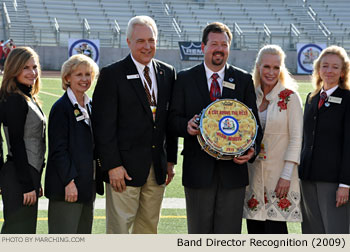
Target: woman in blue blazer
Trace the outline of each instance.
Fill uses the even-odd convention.
[[[79,54],[71,57],[64,63],[61,70],[62,86],[66,91],[62,97],[54,104],[50,112],[48,132],[49,142],[49,152],[47,169],[45,179],[45,196],[49,198],[48,219],[49,233],[91,233],[93,217],[93,205],[95,198],[95,193],[103,194],[103,189],[102,180],[99,179],[99,171],[96,167],[96,159],[94,156],[94,144],[91,123],[90,124],[91,105],[91,101],[85,92],[89,89],[98,72],[98,67],[92,59],[83,55]]]
[[[305,105],[304,118],[303,143],[299,173],[301,179],[302,199],[302,213],[303,217],[302,228],[302,233],[349,233],[350,217],[349,191],[350,179],[350,84],[349,73],[350,61],[345,50],[337,46],[332,46],[323,50],[318,59],[314,62],[313,83],[316,89],[308,95]]]

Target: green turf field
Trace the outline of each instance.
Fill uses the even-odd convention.
[[[174,234],[178,233],[182,234],[187,233],[186,218],[186,214],[185,209],[163,209],[161,215],[159,227],[159,233],[168,234]],[[64,92],[61,87],[61,82],[59,78],[43,78],[42,81],[43,84],[41,90],[40,97],[39,97],[42,102],[44,112],[48,118],[50,110],[52,105]],[[181,172],[182,157],[180,154],[182,147],[182,139],[179,140],[179,153],[178,164],[176,167],[176,175],[171,184],[167,187],[165,197],[172,198],[184,198],[183,188],[181,182]],[[105,233],[105,215],[104,210],[96,210],[94,219],[93,232],[95,234],[101,234]],[[40,210],[39,212],[37,233],[43,234],[47,233],[47,211]],[[307,93],[312,90],[311,84],[308,82],[299,82],[299,92],[304,104]],[[290,223],[289,222],[288,227],[290,233],[301,234],[300,224]],[[88,94],[91,98],[94,87],[93,85],[89,90]],[[247,233],[246,231],[245,222],[243,224],[242,233]],[[2,215],[2,211],[0,211],[0,226],[3,222]]]

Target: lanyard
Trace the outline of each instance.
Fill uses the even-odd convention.
[[[152,86],[151,89],[150,89],[147,81],[144,75],[144,73],[142,70],[142,74],[140,74],[142,81],[145,87],[146,88],[148,89],[151,95],[151,99],[153,104],[156,104],[156,99],[154,89],[155,91],[154,85],[156,85],[156,83],[153,83],[151,76],[150,76],[152,82]],[[150,72],[148,73],[151,75]]]

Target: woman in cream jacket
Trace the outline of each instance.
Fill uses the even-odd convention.
[[[289,73],[285,66],[285,55],[283,51],[279,46],[273,45],[266,45],[259,52],[256,60],[256,64],[253,74],[254,83],[256,88],[257,102],[259,113],[259,118],[263,129],[264,135],[261,147],[261,151],[254,163],[249,165],[249,186],[247,186],[244,207],[244,216],[247,220],[248,233],[288,233],[286,222],[288,221],[301,222],[300,198],[301,198],[299,186],[297,165],[299,164],[302,139],[302,132],[303,116],[301,100],[299,95],[296,91],[297,85],[295,81],[291,78]]]

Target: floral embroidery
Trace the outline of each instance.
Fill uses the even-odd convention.
[[[258,200],[254,198],[256,196],[252,195],[251,199],[248,200],[247,204],[249,209],[253,211],[256,211],[257,207],[259,204]]]
[[[279,108],[280,113],[282,110],[286,110],[287,108],[287,103],[288,103],[290,99],[290,95],[294,93],[293,91],[288,89],[284,89],[284,90],[280,92],[278,96],[279,96],[280,100],[277,105],[281,108]]]
[[[264,202],[265,204],[269,203],[266,192],[264,192]]]
[[[287,211],[289,210],[289,206],[291,206],[291,202],[286,198],[285,197],[280,199],[279,198],[279,202],[277,204],[279,208],[281,208],[282,211]]]

